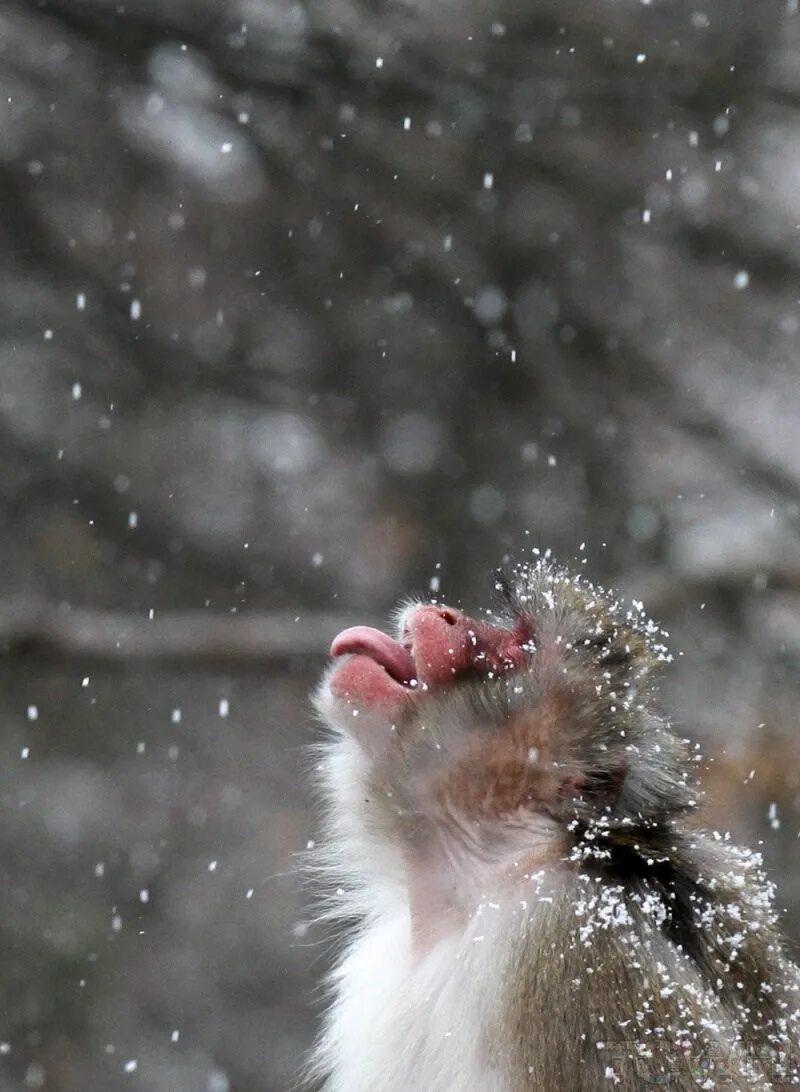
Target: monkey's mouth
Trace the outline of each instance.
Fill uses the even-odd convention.
[[[398,641],[379,630],[366,626],[355,626],[342,631],[333,641],[330,652],[334,658],[346,655],[365,656],[383,669],[391,679],[405,687],[411,687],[416,681],[416,665],[410,650]]]
[[[494,677],[522,667],[529,659],[531,648],[528,630],[519,624],[509,629],[483,620],[475,620],[457,610],[440,605],[418,605],[409,609],[401,619],[398,631],[399,640],[369,626],[356,626],[343,631],[332,641],[331,656],[347,658],[329,676],[329,688],[332,695],[360,708],[394,712],[426,692],[444,689],[467,677]]]

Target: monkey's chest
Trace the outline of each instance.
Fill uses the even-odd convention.
[[[412,955],[407,916],[399,915],[374,926],[352,948],[340,968],[339,997],[329,1030],[334,1075],[327,1092],[406,1092],[410,1089],[440,1092],[507,1092],[508,1086],[491,1064],[493,1036],[490,999],[478,987],[472,951],[464,949],[463,938],[443,940],[422,958]]]

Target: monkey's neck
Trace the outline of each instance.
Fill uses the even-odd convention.
[[[404,847],[404,855],[413,951],[422,955],[439,941],[464,930],[478,907],[487,900],[504,899],[525,887],[533,876],[545,870],[569,869],[569,842],[558,824],[548,816],[521,812],[519,817],[506,817],[502,824],[470,827],[451,824],[415,824],[409,827]]]

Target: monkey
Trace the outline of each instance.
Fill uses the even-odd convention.
[[[362,625],[347,629],[332,642],[332,661],[313,697],[326,730],[318,768],[325,809],[325,837],[316,866],[326,891],[322,915],[340,923],[346,938],[330,979],[330,1000],[307,1076],[325,1092],[639,1092],[648,1088],[772,1090],[800,1086],[800,976],[786,949],[760,858],[698,825],[697,756],[658,709],[657,669],[671,660],[660,630],[634,605],[557,565],[546,553],[519,563],[496,577],[496,607],[475,618],[440,603],[410,602],[397,611],[393,636]]]

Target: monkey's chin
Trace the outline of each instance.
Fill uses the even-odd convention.
[[[416,694],[412,688],[394,680],[382,666],[367,656],[353,655],[335,664],[315,694],[315,704],[323,720],[332,725],[344,735],[351,737],[374,759],[385,753],[395,736],[396,731],[415,704]]]
[[[328,680],[328,688],[332,696],[356,709],[360,709],[391,717],[407,709],[414,699],[415,691],[411,686],[398,681],[389,674],[385,667],[369,656],[356,654],[351,656],[335,667]]]

